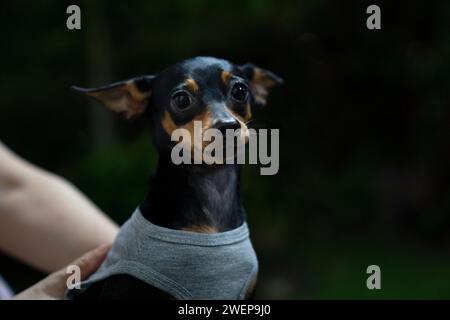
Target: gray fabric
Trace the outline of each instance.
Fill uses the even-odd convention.
[[[127,274],[135,277],[170,294],[177,299],[240,299],[244,298],[248,285],[258,272],[258,263],[257,258],[249,238],[249,231],[246,223],[231,231],[213,234],[208,234],[169,229],[157,226],[151,223],[143,217],[138,208],[132,216],[122,227],[107,258],[96,273],[86,281],[81,284],[81,292],[93,283],[117,274]]]

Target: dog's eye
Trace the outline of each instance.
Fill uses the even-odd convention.
[[[244,103],[247,101],[248,97],[248,88],[245,84],[241,83],[238,83],[234,84],[231,90],[231,96],[236,102],[240,103]]]
[[[171,100],[172,105],[177,109],[182,110],[186,109],[192,105],[193,101],[192,96],[191,98],[190,94],[184,91],[180,91],[173,94]]]

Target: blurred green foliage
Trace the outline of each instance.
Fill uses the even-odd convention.
[[[84,186],[83,191],[93,199],[116,221],[122,223],[144,198],[151,172],[148,168],[154,168],[157,162],[156,153],[150,141],[147,137],[142,137],[130,144],[118,143],[104,148],[99,151],[79,159],[63,171],[68,173],[64,176],[77,186]]]

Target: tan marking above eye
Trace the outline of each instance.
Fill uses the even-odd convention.
[[[221,77],[223,82],[226,86],[228,86],[231,78],[232,76],[232,74],[228,71],[222,71]]]
[[[194,79],[190,78],[185,81],[185,85],[191,92],[196,93],[199,91],[199,87],[197,83]]]

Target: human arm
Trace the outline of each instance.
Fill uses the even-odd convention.
[[[0,250],[9,254],[43,271],[51,272],[64,266],[82,254],[105,243],[112,243],[119,228],[72,185],[62,178],[38,168],[15,155],[0,142]]]

